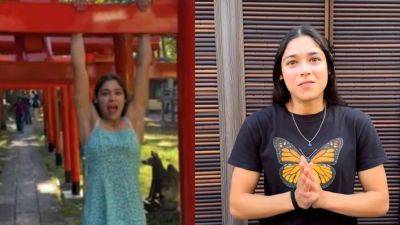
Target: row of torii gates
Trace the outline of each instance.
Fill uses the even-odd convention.
[[[152,35],[152,50],[158,49],[159,42],[157,35],[178,35],[178,64],[154,62],[150,74],[151,79],[175,78],[179,80],[178,85],[179,150],[180,168],[181,224],[194,224],[194,34],[194,0],[153,0],[152,5],[145,11],[138,10],[134,4],[118,4],[86,5],[84,10],[79,10],[72,4],[65,4],[50,0],[32,0],[28,2],[19,1],[3,1],[0,5],[0,100],[3,96],[3,89],[41,89],[43,94],[44,121],[49,150],[56,152],[56,163],[64,166],[67,182],[71,182],[72,194],[79,194],[80,176],[79,147],[77,121],[73,100],[72,73],[69,53],[70,33],[85,33],[85,46],[87,54],[87,68],[92,89],[98,77],[113,70],[121,75],[128,87],[128,91],[132,92],[135,66],[133,53],[138,47],[133,35],[147,33]]]

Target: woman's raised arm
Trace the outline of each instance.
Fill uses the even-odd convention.
[[[134,100],[130,104],[127,113],[128,118],[130,119],[140,141],[142,136],[144,124],[144,118],[146,110],[148,100],[149,92],[149,72],[151,64],[152,59],[151,40],[151,36],[146,34],[138,37],[138,48],[136,60],[136,72],[134,88]]]
[[[89,87],[89,78],[88,74],[86,70],[86,65],[84,44],[82,34],[73,34],[71,38],[71,60],[73,71],[74,102],[77,110],[78,123],[79,129],[79,135],[81,143],[84,143],[91,131],[91,126],[93,119],[91,115],[92,107],[93,107],[90,102],[89,95],[90,88]]]

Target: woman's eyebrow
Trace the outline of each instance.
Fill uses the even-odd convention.
[[[293,54],[288,56],[287,56],[282,59],[283,61],[287,59],[287,58],[291,58],[291,57],[295,58],[297,55],[298,54]],[[310,52],[307,54],[311,56],[312,55],[317,55],[321,52],[313,51],[311,52]]]
[[[308,53],[308,55],[317,55],[321,53],[319,52],[312,52]]]
[[[282,61],[286,60],[287,58],[296,57],[296,54],[292,54],[292,55],[287,56],[282,59]]]

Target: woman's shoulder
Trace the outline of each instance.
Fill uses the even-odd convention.
[[[358,123],[362,123],[369,122],[370,120],[370,116],[366,113],[362,111],[359,109],[348,106],[344,106],[336,105],[331,107],[333,108],[333,109],[340,118],[342,118],[347,121],[354,121]]]
[[[245,121],[248,125],[264,124],[265,125],[269,124],[271,120],[273,120],[280,111],[284,110],[281,106],[277,105],[272,105],[263,108],[259,110],[254,112],[247,117]]]

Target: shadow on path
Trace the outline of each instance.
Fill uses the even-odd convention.
[[[0,175],[0,224],[5,225],[65,225],[66,223],[60,211],[56,196],[57,186],[50,181],[50,177],[42,161],[39,149],[44,151],[47,149],[40,149],[38,137],[34,132],[34,126],[41,126],[37,120],[33,125],[26,126],[23,133],[10,131],[10,146],[7,159],[5,163],[3,172]]]

